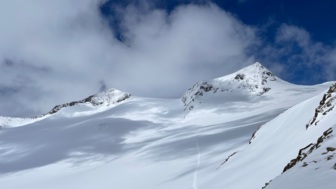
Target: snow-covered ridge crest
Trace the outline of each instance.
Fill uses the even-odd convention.
[[[193,103],[198,97],[210,92],[213,93],[223,92],[244,91],[253,95],[261,95],[271,90],[271,83],[278,80],[271,71],[270,71],[258,62],[255,63],[236,72],[213,80],[207,81],[198,82],[183,95],[181,99],[185,106],[189,110],[193,109]]]
[[[82,115],[99,112],[109,108],[119,103],[128,99],[132,96],[130,93],[123,92],[119,90],[111,88],[111,89],[106,90],[78,101],[74,101],[67,103],[55,106],[47,113],[34,117],[25,118],[9,117],[4,117],[0,116],[0,127],[15,127],[24,125],[36,122],[44,119],[60,111],[69,107],[76,107],[75,109],[71,109],[66,113],[73,115],[71,116],[78,115]]]
[[[55,106],[52,110],[47,113],[49,114],[53,114],[57,112],[63,108],[76,105],[80,105],[99,106],[109,106],[123,101],[133,96],[129,93],[123,92],[119,90],[111,88],[107,90],[88,97],[84,99],[77,101],[72,101],[72,102],[59,105]]]

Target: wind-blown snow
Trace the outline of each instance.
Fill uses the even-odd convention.
[[[37,189],[54,188],[71,189],[75,188],[88,189],[96,188],[103,189],[117,188],[124,189],[144,188],[148,189],[197,188],[215,189],[220,188],[240,189],[244,188],[259,189],[272,179],[268,187],[278,187],[289,178],[297,166],[280,176],[284,168],[307,143],[315,142],[328,127],[332,126],[334,110],[318,119],[319,123],[306,129],[306,124],[313,119],[316,110],[330,83],[312,86],[298,86],[283,81],[272,74],[260,64],[256,64],[233,74],[211,81],[212,85],[220,89],[229,88],[233,90],[214,93],[214,87],[210,90],[194,97],[187,106],[193,105],[191,112],[180,99],[159,99],[130,96],[123,92],[112,93],[113,99],[104,94],[97,96],[97,106],[92,105],[91,101],[78,101],[73,105],[64,106],[56,112],[18,124],[11,118],[1,118],[0,123],[3,127],[0,131],[0,187],[6,189],[32,188]],[[233,152],[237,153],[218,169],[219,165]],[[249,145],[251,134],[262,125]],[[192,97],[194,93],[189,90],[184,97]],[[297,174],[299,178],[307,174],[303,171],[301,176]],[[243,80],[241,75],[236,79],[237,74],[244,74]],[[317,151],[311,154],[313,159]],[[323,175],[326,169],[321,169]],[[265,92],[264,87],[270,88]]]

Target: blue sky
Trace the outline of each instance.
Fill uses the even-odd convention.
[[[192,3],[202,5],[211,2],[225,10],[230,12],[246,24],[261,27],[269,26],[265,37],[268,37],[270,41],[274,35],[275,30],[280,24],[285,23],[302,27],[310,32],[312,39],[328,44],[334,44],[336,39],[334,34],[336,31],[336,25],[332,24],[335,18],[335,14],[336,2],[332,0],[322,0],[318,1],[310,0],[301,1],[285,0],[271,0],[273,1],[265,0],[214,0],[210,1],[202,0],[198,1],[192,0],[167,0],[163,1],[159,0],[151,1],[154,7],[167,10],[169,12],[173,10],[178,6]],[[111,6],[119,5],[120,6],[127,6],[131,3],[141,4],[142,1],[126,0],[121,1],[115,0],[106,2],[102,7],[103,14],[113,14],[113,10],[110,9]]]
[[[222,1],[212,1],[224,9],[233,13],[246,24],[261,26],[273,21],[273,27],[279,26],[280,24],[285,23],[302,27],[310,32],[313,40],[317,40],[329,44],[334,44],[336,38],[334,34],[336,30],[336,25],[332,24],[334,20],[336,2],[331,0],[323,0],[319,1],[309,0],[304,1],[282,0],[275,0],[271,1],[267,0],[246,0],[241,3],[234,1]],[[274,34],[274,28],[270,28],[266,34],[271,38]]]
[[[55,105],[84,98],[107,88],[115,88],[129,92],[136,96],[178,98],[196,82],[222,76],[259,61],[284,80],[298,84],[315,84],[336,79],[336,48],[335,39],[336,27],[334,23],[336,2],[324,0],[319,1],[235,0],[208,1],[204,0],[172,0],[168,1],[150,0],[59,0],[55,1],[15,0],[1,0],[0,8],[0,115],[15,116],[31,116],[46,112]]]

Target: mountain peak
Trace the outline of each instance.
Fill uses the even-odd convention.
[[[276,79],[273,73],[270,71],[260,63],[259,62],[255,62],[257,63],[252,64],[233,73],[229,75],[225,76],[215,79],[216,80],[226,80],[229,79],[230,81],[233,76],[237,80],[251,80],[249,81],[259,85],[259,83],[262,83],[263,84],[269,80],[271,81],[275,81]]]
[[[218,78],[208,81],[203,81],[197,83],[185,93],[181,99],[187,109],[191,110],[194,106],[194,102],[198,97],[202,96],[206,93],[212,92],[213,93],[221,92],[226,93],[231,93],[235,91],[242,92],[247,95],[262,95],[266,93],[272,89],[274,83],[278,78],[275,77],[273,73],[266,68],[260,63],[256,61],[256,63],[241,69],[231,74]]]
[[[246,70],[257,71],[257,72],[262,70],[265,71],[269,71],[267,68],[260,63],[259,62],[255,62],[257,63],[251,64],[251,65],[246,67],[240,70],[243,70],[241,71]]]
[[[254,62],[256,63],[249,65],[252,66],[262,68],[266,68],[259,62]]]
[[[248,69],[246,68],[251,69],[257,69],[255,68],[260,69],[266,69],[260,62],[256,62],[252,64],[248,66],[247,66],[244,68],[241,69]]]

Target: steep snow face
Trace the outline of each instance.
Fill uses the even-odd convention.
[[[257,189],[267,185],[266,189],[276,183],[286,184],[286,178],[292,177],[291,182],[297,183],[290,186],[277,184],[274,188],[304,188],[295,186],[307,186],[307,183],[300,185],[300,178],[307,174],[307,178],[312,178],[314,174],[318,174],[310,169],[298,173],[298,177],[294,177],[295,172],[291,170],[296,167],[302,166],[305,161],[313,164],[315,168],[313,161],[306,158],[311,156],[321,162],[321,166],[327,166],[330,172],[333,168],[330,162],[325,164],[324,158],[328,158],[325,154],[321,156],[322,153],[327,151],[328,146],[335,148],[335,142],[333,132],[336,128],[335,110],[334,108],[336,103],[334,99],[336,95],[334,84],[328,91],[313,98],[298,104],[276,118],[262,126],[256,133],[250,144],[230,158],[221,168],[222,181],[219,176],[213,180],[209,180],[206,184],[216,183],[216,188],[225,187],[234,189],[245,188]],[[334,178],[331,177],[331,173],[320,171],[321,175],[315,175],[315,178],[323,177],[324,174],[329,175],[329,183],[335,184]],[[321,116],[316,116],[316,111],[320,112],[320,107],[329,106],[321,112]],[[275,182],[269,182],[285,171],[285,173],[279,177],[279,181]],[[327,180],[324,178],[316,182],[321,185]],[[309,188],[330,188],[330,184],[323,187],[306,187]],[[317,122],[313,122],[314,117],[318,117]],[[308,128],[306,124],[315,123]],[[328,143],[324,144],[325,141],[329,141]],[[230,174],[230,177],[225,176]],[[294,178],[298,179],[295,182]],[[330,151],[329,155],[332,155]]]
[[[309,144],[300,150],[297,157],[294,159],[287,165],[288,169],[281,175],[272,180],[272,182],[265,188],[270,189],[277,189],[284,188],[284,186],[289,189],[305,188],[310,189],[320,188],[323,189],[328,189],[335,188],[336,184],[335,176],[336,172],[336,129],[335,110],[334,110],[336,103],[335,101],[336,97],[336,83],[324,95],[319,105],[315,110],[314,118],[311,119],[307,125],[308,131],[312,127],[321,127],[325,128],[330,127],[314,142]]]
[[[123,92],[119,90],[115,89],[109,89],[107,90],[90,96],[84,99],[78,101],[74,101],[56,106],[51,110],[47,113],[36,117],[30,118],[22,118],[0,117],[0,127],[7,127],[20,126],[33,123],[44,119],[56,113],[62,113],[62,115],[71,116],[76,116],[83,115],[92,114],[107,110],[107,109],[112,107],[128,99],[132,96],[130,93]]]

